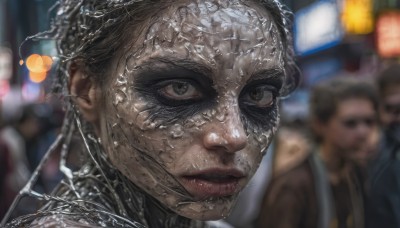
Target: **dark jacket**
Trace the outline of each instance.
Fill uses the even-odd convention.
[[[379,227],[392,228],[400,228],[400,144],[385,138],[382,141],[380,148],[380,153],[378,157],[369,167],[368,174],[369,176],[366,187],[367,191],[366,204],[366,228],[375,228]]]
[[[273,178],[264,197],[262,206],[257,223],[257,227],[268,228],[357,228],[363,228],[363,216],[364,212],[363,205],[363,194],[361,180],[355,172],[349,172],[348,177],[333,185],[329,183],[324,164],[316,153],[313,153],[292,169]]]

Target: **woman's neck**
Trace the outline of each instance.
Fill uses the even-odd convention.
[[[129,219],[137,221],[144,224],[147,227],[193,227],[193,223],[199,223],[192,220],[181,216],[170,210],[160,203],[153,197],[142,190],[124,176],[121,174],[118,175],[121,180],[121,184],[116,193],[123,199],[124,205],[127,211]]]

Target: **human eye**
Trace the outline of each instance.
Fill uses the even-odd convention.
[[[261,85],[259,86],[254,87],[247,89],[247,90],[242,97],[242,100],[245,105],[250,106],[251,106],[263,109],[271,107],[274,105],[276,97],[276,88],[275,90],[272,86],[266,85]]]
[[[164,80],[157,81],[154,85],[149,85],[153,90],[155,95],[154,97],[162,104],[169,107],[193,105],[200,103],[206,99],[206,94],[204,88],[198,83],[194,80],[188,79],[168,79]]]
[[[177,80],[170,80],[162,82],[158,85],[159,89],[158,90],[159,95],[160,95],[167,99],[181,101],[195,100],[199,99],[203,96],[202,94],[196,86],[191,83],[187,81]]]

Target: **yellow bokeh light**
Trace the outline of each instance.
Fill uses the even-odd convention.
[[[372,0],[346,0],[344,3],[344,7],[342,15],[342,20],[345,30],[350,33],[357,34],[367,34],[372,32],[374,28],[373,14],[372,9]]]

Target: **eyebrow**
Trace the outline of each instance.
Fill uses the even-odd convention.
[[[170,57],[166,58],[159,57],[155,57],[150,59],[144,63],[139,66],[144,68],[146,69],[145,71],[150,68],[150,71],[157,71],[160,69],[154,69],[154,67],[158,64],[162,63],[166,65],[166,67],[171,67],[174,69],[182,69],[184,70],[193,72],[197,74],[196,76],[201,76],[207,78],[208,80],[212,79],[212,74],[213,70],[209,67],[208,66],[195,61],[193,61],[189,59],[182,59]],[[161,71],[165,71],[162,66]]]
[[[165,72],[166,70],[164,67],[157,69],[156,65],[162,63],[166,65],[165,67],[171,67],[173,70],[182,69],[186,71],[193,72],[197,75],[195,79],[199,79],[198,76],[203,77],[204,80],[208,81],[212,81],[213,69],[206,65],[189,59],[185,59],[170,57],[155,57],[146,61],[139,66],[140,68],[144,68],[143,72],[149,71],[152,72],[159,72],[157,71]],[[284,73],[282,69],[277,67],[267,69],[259,70],[251,75],[251,77],[247,80],[246,84],[251,84],[256,83],[259,81],[263,82],[267,81],[269,83],[274,85],[279,89],[283,84],[283,78]],[[142,77],[148,77],[148,74],[142,75],[140,72],[138,76],[138,81],[147,80]],[[185,77],[191,75],[185,75]]]
[[[248,79],[247,84],[253,83],[259,81],[268,81],[272,84],[273,84],[277,87],[282,87],[284,79],[284,71],[280,68],[269,68],[271,69],[266,69],[260,70],[256,72]]]

